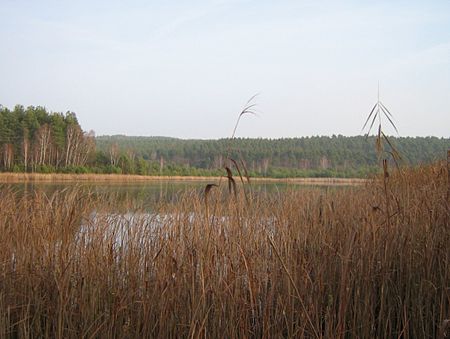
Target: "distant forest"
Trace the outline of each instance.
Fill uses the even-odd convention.
[[[69,171],[91,165],[95,157],[95,140],[93,132],[87,133],[82,130],[74,113],[70,112],[64,113],[49,113],[45,108],[31,106],[26,109],[18,104],[12,111],[0,105],[0,152],[1,160],[0,171],[29,172],[44,172]]]
[[[115,173],[149,175],[195,175],[207,176],[224,174],[224,166],[229,165],[227,158],[244,161],[251,176],[285,177],[363,177],[377,171],[379,167],[374,145],[375,141],[374,137],[317,136],[311,137],[272,139],[251,139],[187,140],[164,137],[101,136],[96,138],[93,132],[84,132],[79,124],[76,116],[73,112],[61,113],[48,112],[44,107],[25,107],[18,105],[11,110],[0,105],[0,171],[50,173],[54,172],[71,173]],[[403,157],[402,164],[414,165],[431,162],[445,157],[450,145],[450,138],[424,137],[393,137],[389,138]]]

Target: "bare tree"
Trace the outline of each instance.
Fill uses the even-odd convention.
[[[42,165],[46,164],[50,147],[51,141],[51,130],[48,124],[43,124],[38,130],[36,135],[35,154],[35,160],[38,165]]]
[[[12,144],[10,143],[6,143],[3,147],[3,160],[4,168],[7,169],[11,169],[12,167],[14,155],[14,148]]]
[[[116,166],[118,164],[119,154],[119,148],[117,143],[115,143],[111,145],[109,151],[110,158],[110,162],[112,166]]]
[[[29,152],[30,144],[29,140],[28,131],[26,128],[24,131],[22,144],[22,148],[24,167],[25,171],[27,171],[28,167]]]
[[[87,133],[83,133],[79,142],[80,147],[79,148],[79,156],[77,165],[84,166],[85,166],[88,160],[90,155],[95,151],[95,134],[92,130]]]

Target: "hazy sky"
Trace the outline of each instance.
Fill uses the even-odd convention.
[[[84,130],[93,129],[97,134],[160,135],[187,138],[218,138],[230,136],[238,114],[248,98],[257,93],[258,117],[245,116],[236,135],[244,137],[285,137],[340,134],[358,135],[366,117],[377,98],[377,83],[380,82],[382,100],[394,115],[401,136],[429,135],[450,137],[450,1],[268,1],[264,0],[182,1],[56,1],[42,0],[38,1],[0,0],[0,104],[11,108],[16,104],[45,106],[52,111],[75,111]]]

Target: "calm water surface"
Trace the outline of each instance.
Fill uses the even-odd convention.
[[[34,182],[7,184],[0,184],[0,190],[11,188],[21,194],[32,194],[35,192],[43,192],[48,195],[64,190],[75,188],[85,192],[109,197],[113,201],[117,200],[118,204],[124,201],[131,202],[135,206],[141,206],[148,210],[152,210],[158,203],[169,202],[174,201],[188,191],[199,195],[203,194],[207,181],[171,181],[140,182],[76,182]],[[322,190],[324,193],[331,190],[350,189],[354,189],[354,186],[314,185],[308,185],[295,183],[269,182],[263,183],[259,182],[251,184],[251,190],[256,194],[276,194],[290,189],[299,190]],[[226,188],[226,181],[221,182]],[[218,183],[217,180],[210,183]],[[238,189],[242,187],[238,185]]]

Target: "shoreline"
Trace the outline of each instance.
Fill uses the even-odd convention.
[[[75,174],[53,173],[46,174],[40,173],[17,173],[5,172],[0,174],[0,183],[46,182],[125,182],[138,182],[179,181],[215,181],[227,178],[214,176],[210,177],[200,176],[147,176],[137,175],[115,174]],[[281,178],[259,177],[251,177],[250,182],[265,182],[282,183],[326,185],[358,185],[366,183],[369,179],[353,178]],[[236,180],[240,181],[239,177],[235,176]]]

